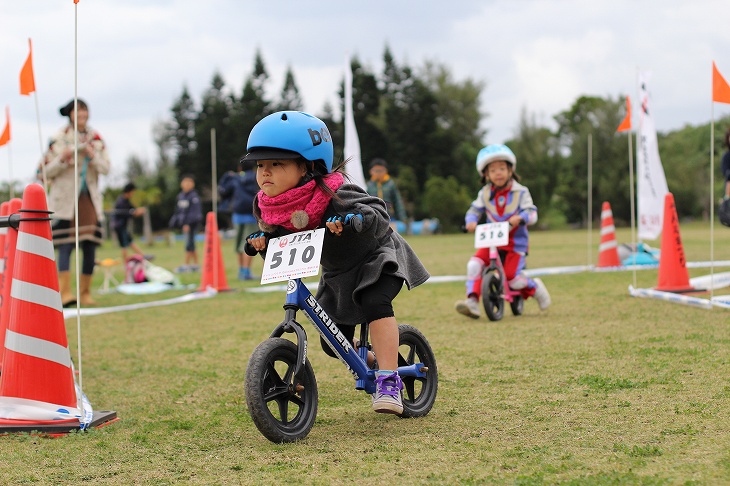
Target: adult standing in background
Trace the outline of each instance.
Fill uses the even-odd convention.
[[[58,269],[61,298],[64,306],[74,305],[76,301],[75,292],[71,292],[70,258],[76,244],[75,204],[78,200],[78,241],[83,254],[79,284],[81,306],[89,306],[97,304],[91,296],[91,284],[95,263],[96,247],[102,243],[101,223],[104,217],[103,212],[102,195],[99,188],[99,174],[109,174],[110,163],[106,146],[100,134],[88,125],[89,114],[88,105],[78,98],[75,105],[73,99],[59,110],[61,115],[68,118],[68,122],[52,139],[43,161],[49,183],[49,210],[53,211],[52,218],[53,243],[58,250]],[[75,175],[75,155],[74,150],[76,140],[78,144],[78,180]]]
[[[730,199],[730,128],[728,128],[725,135],[725,143],[727,150],[722,158],[721,165],[722,173],[725,181],[723,199],[725,200]]]
[[[727,150],[722,158],[721,165],[722,174],[725,182],[724,185],[723,199],[718,211],[719,220],[724,225],[730,227],[730,128],[728,128],[725,135],[725,143]]]
[[[367,183],[367,191],[369,195],[378,197],[385,201],[387,209],[391,222],[398,220],[407,224],[407,216],[403,202],[399,191],[395,183],[389,175],[387,162],[381,158],[374,158],[370,164],[370,179]],[[393,222],[390,227],[394,227]]]
[[[257,221],[253,214],[253,202],[259,188],[256,178],[257,166],[256,160],[241,160],[238,174],[232,171],[226,172],[219,182],[218,190],[223,200],[232,200],[232,222],[236,231],[236,236],[234,244],[234,250],[237,255],[239,267],[238,280],[253,280],[258,278],[251,273],[253,257],[245,253],[244,248],[247,236],[259,230]]]

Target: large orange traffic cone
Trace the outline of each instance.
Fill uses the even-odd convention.
[[[674,199],[672,193],[667,193],[665,197],[663,226],[657,286],[655,290],[670,292],[690,292],[695,290],[690,284],[680,232]]]
[[[599,255],[597,268],[622,266],[617,249],[617,242],[615,234],[615,227],[610,204],[607,202],[603,202],[601,216],[601,229],[600,233],[601,237],[599,248]]]
[[[4,264],[0,297],[0,370],[2,367],[2,360],[5,349],[5,338],[10,316],[10,296],[16,249],[17,234],[17,230],[12,228],[6,227],[7,232],[5,236],[3,248]],[[21,199],[13,198],[7,204],[7,213],[5,216],[18,213],[21,207]]]
[[[199,291],[205,291],[209,286],[218,291],[224,291],[231,290],[228,286],[221,250],[220,238],[219,238],[216,214],[213,212],[208,212],[206,218],[203,271]]]
[[[94,413],[74,379],[74,372],[67,340],[51,233],[50,218],[43,186],[31,183],[24,191],[18,229],[10,298],[10,318],[8,323],[0,384],[0,432],[37,430],[52,433],[63,433],[89,426],[102,425],[116,419],[116,412]]]

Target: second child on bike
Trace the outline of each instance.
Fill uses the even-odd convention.
[[[485,215],[487,222],[510,222],[509,241],[507,245],[498,248],[509,286],[512,290],[519,290],[523,298],[535,297],[541,310],[547,309],[551,303],[551,298],[545,285],[540,278],[531,279],[525,273],[525,259],[528,251],[529,241],[527,226],[537,223],[537,209],[534,204],[528,188],[519,183],[519,177],[516,172],[516,157],[510,148],[501,144],[492,144],[481,149],[476,158],[476,168],[483,186],[465,214],[465,227],[468,232],[474,232],[479,221]],[[458,312],[472,318],[479,318],[480,314],[479,302],[481,290],[479,283],[484,269],[489,261],[489,248],[480,248],[469,260],[467,264],[466,299],[457,301],[455,307]]]

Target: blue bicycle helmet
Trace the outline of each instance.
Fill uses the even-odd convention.
[[[280,111],[267,116],[256,124],[249,135],[247,146],[248,153],[243,157],[242,162],[248,160],[268,160],[295,159],[300,157],[313,162],[321,160],[329,174],[332,170],[334,151],[331,134],[323,121],[307,113],[295,111]]]
[[[482,175],[485,168],[492,162],[500,160],[508,162],[512,165],[512,170],[516,171],[516,158],[513,152],[506,145],[500,144],[491,144],[481,149],[478,154],[476,160],[476,168],[479,175]]]

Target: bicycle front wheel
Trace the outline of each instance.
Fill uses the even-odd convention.
[[[497,321],[502,319],[504,311],[504,307],[503,288],[502,281],[499,274],[494,270],[490,270],[483,275],[482,282],[482,300],[483,306],[488,317],[492,321]]]
[[[294,376],[297,360],[297,346],[291,341],[281,338],[270,338],[258,345],[250,357],[245,377],[245,392],[248,409],[254,423],[261,433],[269,440],[276,443],[293,442],[305,438],[314,424],[318,407],[318,393],[315,375],[308,358],[298,377]]]

